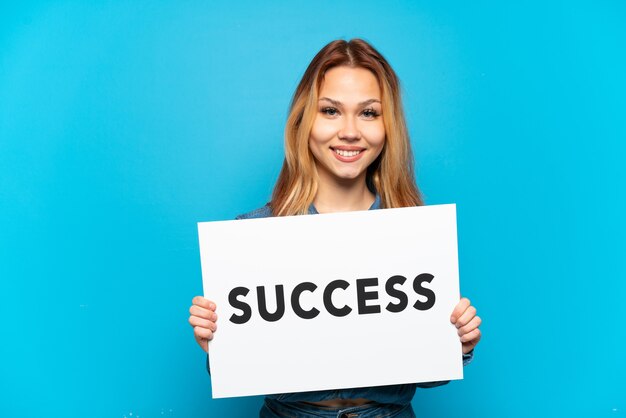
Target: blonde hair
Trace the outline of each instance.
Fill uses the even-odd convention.
[[[285,130],[285,157],[282,168],[274,188],[270,205],[274,216],[305,214],[316,196],[318,185],[318,176],[314,158],[309,149],[309,137],[317,112],[318,93],[326,72],[333,67],[346,66],[370,70],[376,77],[381,88],[382,100],[382,111],[386,137],[384,146],[380,156],[368,167],[366,178],[367,186],[371,191],[380,195],[382,208],[418,206],[423,204],[420,193],[415,182],[412,153],[402,105],[399,81],[394,71],[382,55],[363,39],[353,39],[349,41],[340,40],[332,41],[319,51],[308,66],[293,96]]]

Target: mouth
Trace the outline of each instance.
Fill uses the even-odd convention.
[[[338,155],[344,157],[353,157],[361,153],[364,150],[347,150],[333,149],[334,152]]]
[[[359,159],[366,149],[357,147],[345,147],[330,147],[334,154],[337,159],[344,162],[350,162],[355,161]]]

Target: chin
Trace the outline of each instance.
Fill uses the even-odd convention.
[[[356,180],[360,178],[363,173],[364,172],[342,172],[340,173],[334,173],[334,177],[341,181],[345,181]]]
[[[322,176],[332,181],[335,181],[339,183],[343,183],[360,180],[365,178],[366,169],[361,170],[359,167],[335,167],[330,164],[326,165],[322,165],[318,166],[318,170],[320,170],[320,174],[324,173]]]

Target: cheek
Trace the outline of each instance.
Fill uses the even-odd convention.
[[[384,144],[386,136],[385,131],[383,123],[369,126],[367,132],[363,132],[368,140],[368,141],[372,147],[378,147],[382,148]]]
[[[314,123],[311,130],[310,137],[310,141],[321,142],[325,142],[332,139],[336,133],[336,129],[333,124],[318,118]]]

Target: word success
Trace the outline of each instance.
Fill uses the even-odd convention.
[[[373,302],[379,299],[377,290],[373,290],[378,284],[378,278],[364,278],[356,280],[356,289],[357,309],[359,315],[381,313],[381,306]],[[258,310],[260,317],[266,321],[271,322],[280,320],[285,313],[285,294],[283,285],[275,285],[276,309],[273,313],[268,311],[265,286],[256,287]],[[398,287],[403,285],[407,279],[399,274],[389,278],[385,284],[385,292],[394,300],[385,305],[386,310],[393,313],[401,312],[407,308],[409,301],[407,294]],[[231,315],[230,321],[236,324],[244,324],[252,318],[252,309],[246,298],[251,290],[245,287],[236,287],[229,292],[228,299],[231,306],[242,312]],[[336,317],[343,317],[351,313],[353,309],[349,305],[337,306],[333,303],[333,293],[347,290],[351,284],[344,280],[334,280],[327,284],[323,291],[323,304],[326,311]],[[296,315],[303,319],[312,319],[320,315],[320,310],[315,307],[304,309],[301,304],[300,299],[304,292],[316,292],[318,286],[311,282],[303,282],[294,287],[290,296],[291,308]],[[433,307],[435,303],[435,294],[431,289],[423,287],[423,283],[430,283],[434,278],[433,274],[423,273],[413,279],[412,288],[417,295],[422,296],[425,300],[419,299],[411,305],[417,310],[424,311]]]

